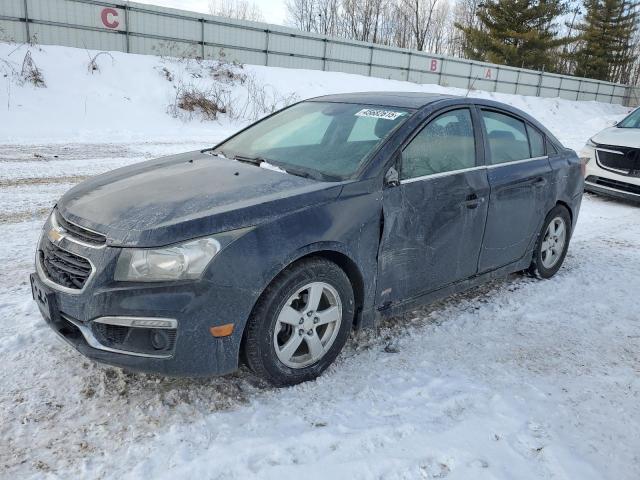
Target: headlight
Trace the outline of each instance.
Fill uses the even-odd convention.
[[[596,144],[590,139],[589,139],[579,153],[579,157],[582,161],[585,166],[590,161],[595,155],[595,150]]]
[[[151,249],[123,249],[118,260],[115,273],[115,281],[139,281],[146,282],[191,279],[199,278],[208,264],[221,249],[221,244],[217,239],[209,237],[195,240],[184,243],[163,248]]]

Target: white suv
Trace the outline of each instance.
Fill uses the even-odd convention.
[[[640,107],[614,126],[606,129],[593,136],[587,143],[579,155],[586,164],[585,190],[591,192],[602,194],[633,201],[640,202]]]

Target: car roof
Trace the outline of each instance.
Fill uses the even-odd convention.
[[[466,99],[469,104],[474,104],[483,107],[495,108],[515,115],[532,124],[542,131],[558,145],[563,147],[561,142],[543,125],[529,114],[517,108],[505,103],[493,100],[455,95],[419,92],[402,92],[380,91],[378,92],[360,92],[326,95],[313,98],[306,101],[345,103],[358,103],[367,105],[388,107],[405,108],[418,110],[430,104],[447,100],[459,100]],[[461,102],[453,102],[458,104]]]
[[[328,95],[313,98],[308,101],[318,101],[342,103],[356,103],[392,107],[417,109],[434,102],[447,99],[462,98],[457,96],[431,93],[417,92],[364,92],[348,93]]]

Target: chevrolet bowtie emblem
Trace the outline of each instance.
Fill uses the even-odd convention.
[[[58,243],[60,241],[64,238],[64,230],[53,228],[48,231],[47,235],[50,241],[54,243]]]

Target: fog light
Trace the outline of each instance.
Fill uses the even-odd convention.
[[[162,330],[155,330],[150,332],[151,340],[152,347],[156,350],[166,350],[169,344],[169,340],[168,336],[166,332]]]

